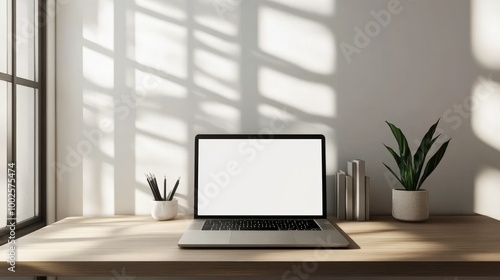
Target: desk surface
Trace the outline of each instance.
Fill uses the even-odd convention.
[[[500,276],[500,222],[484,216],[432,216],[426,223],[405,223],[396,221],[389,217],[375,217],[369,222],[355,222],[337,221],[338,227],[349,236],[353,244],[350,249],[331,250],[319,249],[179,249],[176,243],[191,221],[191,217],[180,217],[170,221],[158,222],[147,216],[114,216],[110,217],[73,217],[62,220],[17,240],[17,252],[16,275],[93,276],[112,276],[116,273],[132,276],[161,275],[273,275],[282,276],[287,274],[291,277],[298,272],[321,276],[405,275],[422,276]],[[7,270],[9,263],[0,261],[0,275],[15,275]],[[7,245],[0,246],[0,256],[7,256]]]

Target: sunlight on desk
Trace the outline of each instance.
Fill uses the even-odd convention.
[[[111,217],[71,217],[44,228],[18,240],[18,275],[107,276],[110,270],[125,266],[129,275],[280,275],[293,265],[305,263],[318,263],[316,275],[321,276],[372,275],[411,275],[415,276],[480,275],[485,276],[500,275],[500,222],[484,216],[432,216],[426,223],[401,223],[388,216],[378,217],[366,222],[338,221],[337,225],[351,239],[352,245],[350,249],[243,249],[180,249],[177,245],[179,238],[191,223],[191,217],[181,216],[172,221],[158,222],[147,216],[115,216]],[[0,267],[0,275],[5,272],[8,264],[4,262]],[[7,254],[7,245],[0,247],[0,254]]]

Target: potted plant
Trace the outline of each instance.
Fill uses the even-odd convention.
[[[441,145],[437,151],[427,162],[424,166],[428,152],[441,134],[434,137],[435,130],[439,122],[439,119],[435,124],[431,126],[423,138],[417,150],[413,156],[410,151],[406,137],[400,129],[394,125],[386,121],[398,143],[399,151],[399,155],[391,148],[384,144],[387,149],[395,160],[399,169],[399,176],[388,166],[384,163],[384,165],[398,180],[405,189],[393,189],[392,214],[395,219],[406,221],[423,221],[427,220],[429,216],[428,195],[428,191],[421,188],[423,183],[439,164],[445,153],[451,138]]]

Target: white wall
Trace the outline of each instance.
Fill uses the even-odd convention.
[[[373,214],[390,214],[391,183],[381,162],[395,166],[382,144],[396,145],[384,120],[392,121],[406,132],[412,148],[432,123],[441,117],[442,140],[452,137],[452,142],[441,164],[424,185],[430,192],[431,213],[483,213],[500,219],[500,132],[500,61],[498,57],[500,16],[498,1],[402,1],[393,7],[392,1],[315,0],[311,1],[268,0],[254,1],[215,0],[211,1],[152,1],[73,0],[61,2],[57,18],[57,162],[52,166],[58,170],[57,200],[57,219],[73,215],[148,214],[151,195],[144,178],[144,172],[168,175],[171,185],[177,176],[183,177],[179,192],[182,212],[192,212],[193,176],[193,137],[198,133],[255,133],[267,128],[277,132],[322,133],[327,136],[329,212],[333,213],[333,173],[344,168],[347,160],[360,157],[367,161],[367,172],[372,178],[371,204]],[[355,28],[368,29],[371,37],[361,38]],[[374,14],[391,16],[376,24]]]

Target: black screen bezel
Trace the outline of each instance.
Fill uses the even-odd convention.
[[[325,165],[326,161],[325,142],[325,137],[321,134],[199,134],[195,136],[195,151],[194,174],[194,218],[203,219],[284,219],[324,219],[327,217],[326,196],[326,169]],[[202,139],[292,139],[296,140],[307,139],[312,139],[321,140],[322,180],[322,215],[305,215],[301,216],[283,215],[278,216],[262,215],[255,216],[227,215],[198,215],[198,174],[199,140]]]

